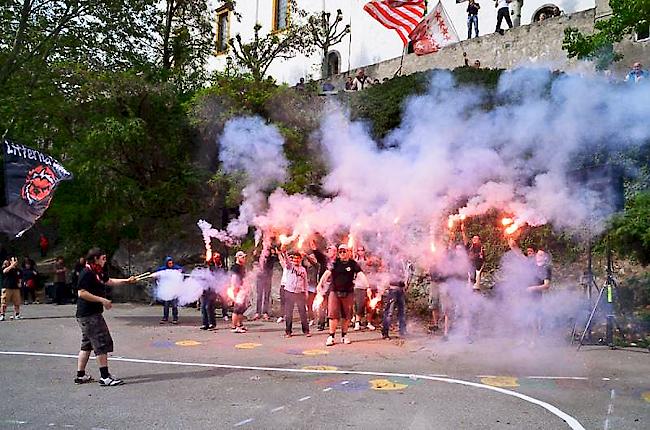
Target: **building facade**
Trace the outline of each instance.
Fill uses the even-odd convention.
[[[301,9],[311,14],[326,11],[335,16],[338,8],[343,12],[343,21],[340,27],[350,24],[351,31],[339,44],[332,46],[327,56],[329,73],[337,74],[401,56],[404,50],[403,44],[394,31],[385,28],[364,11],[363,7],[368,0],[239,0],[234,3],[215,0],[214,5],[217,9],[215,22],[217,35],[215,55],[211,60],[211,67],[218,70],[225,68],[228,51],[227,40],[239,33],[244,41],[252,40],[255,23],[261,24],[261,34],[276,31],[281,32],[291,20],[289,2],[293,1]],[[596,0],[512,0],[511,13],[515,22],[519,21],[521,25],[527,25],[540,19],[542,15],[549,16],[556,6],[563,15],[595,8]],[[279,82],[294,84],[302,77],[309,79],[321,79],[321,52],[308,57],[300,55],[286,60],[276,60],[269,69],[269,74]],[[467,2],[456,3],[456,0],[441,0],[461,41],[467,38]],[[497,14],[494,1],[479,0],[479,36],[495,33]],[[437,1],[429,0],[429,10],[436,6]]]

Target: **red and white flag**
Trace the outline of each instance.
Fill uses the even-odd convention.
[[[454,28],[448,15],[440,0],[436,6],[429,15],[422,20],[413,31],[409,34],[409,38],[413,41],[414,52],[418,55],[424,55],[435,52],[447,45],[454,43],[459,42],[459,38]]]
[[[426,9],[425,0],[419,0],[403,1],[395,0],[373,0],[364,5],[364,10],[387,28],[395,30],[406,46],[409,40],[408,36],[418,25],[421,21]]]

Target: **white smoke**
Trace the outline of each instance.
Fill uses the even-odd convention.
[[[225,298],[230,279],[229,275],[224,270],[212,270],[203,267],[193,268],[190,274],[185,274],[178,270],[168,269],[156,272],[154,277],[156,284],[155,295],[157,299],[166,301],[177,300],[180,306],[195,302],[200,298],[204,290],[211,290]]]

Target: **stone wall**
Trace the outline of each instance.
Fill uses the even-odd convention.
[[[565,27],[574,27],[587,34],[593,33],[596,8],[585,11],[553,18],[508,30],[502,35],[495,33],[464,41],[448,46],[436,53],[423,56],[412,54],[405,55],[401,67],[401,74],[406,75],[432,69],[453,69],[463,65],[463,52],[467,52],[467,56],[471,64],[480,59],[481,67],[509,69],[528,65],[543,66],[553,70],[571,70],[585,72],[593,71],[593,64],[567,58],[566,51],[561,50]],[[632,61],[641,61],[646,67],[650,66],[650,44],[646,42],[625,42],[620,45],[621,52],[625,54],[625,59],[613,65],[612,70],[619,75],[626,71]],[[372,79],[392,78],[400,68],[401,58],[395,58],[364,67],[366,73]],[[351,72],[337,75],[331,81],[338,88],[343,88],[346,76],[356,74],[356,69]]]

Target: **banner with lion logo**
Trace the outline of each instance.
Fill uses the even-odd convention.
[[[4,148],[5,192],[7,206],[0,208],[0,231],[13,236],[19,236],[33,225],[43,214],[48,207],[53,196],[54,191],[60,181],[72,179],[73,175],[67,170],[54,158],[38,150],[5,139],[3,143]]]

